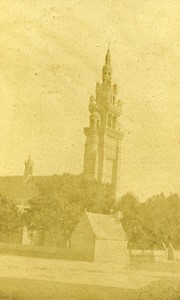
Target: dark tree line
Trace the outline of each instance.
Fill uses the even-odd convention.
[[[133,194],[126,194],[116,201],[112,196],[112,187],[107,184],[100,184],[95,181],[89,182],[83,180],[82,176],[66,174],[60,176],[56,175],[52,177],[38,187],[39,192],[37,196],[29,200],[29,209],[25,211],[23,215],[18,213],[18,209],[16,204],[13,200],[6,197],[0,197],[0,232],[8,234],[18,229],[18,227],[26,225],[31,230],[35,230],[42,233],[42,244],[47,233],[51,235],[56,235],[60,234],[67,240],[74,229],[82,214],[85,210],[93,212],[109,214],[121,212],[123,225],[128,237],[130,247],[143,248],[145,249],[162,247],[162,243],[168,244],[170,241],[174,247],[180,247],[180,197],[176,194],[171,194],[167,197],[162,194],[154,196],[141,203]]]
[[[158,248],[162,247],[162,244],[168,245],[170,242],[175,248],[180,246],[180,196],[176,194],[171,194],[167,197],[163,194],[155,195],[148,199],[144,202],[140,202],[134,195],[130,194],[125,194],[115,205],[115,211],[120,210],[122,213],[122,222],[127,234],[129,241],[130,247],[142,248],[146,249],[153,248]]]

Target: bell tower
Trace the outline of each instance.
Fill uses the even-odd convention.
[[[112,71],[110,50],[108,49],[105,59],[105,63],[102,70],[102,82],[96,84],[96,97],[90,96],[89,109],[90,114],[89,127],[83,129],[86,136],[84,160],[84,178],[88,180],[95,179],[102,183],[105,182],[112,184],[115,197],[118,189],[121,157],[120,159],[122,134],[120,130],[120,124],[119,119],[121,112],[121,102],[118,98],[117,85],[112,83]]]

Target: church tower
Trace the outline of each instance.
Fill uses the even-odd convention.
[[[121,104],[117,94],[117,85],[112,83],[112,71],[110,50],[108,49],[105,59],[105,63],[102,70],[102,82],[96,84],[96,97],[90,96],[89,107],[90,116],[89,127],[83,129],[86,136],[84,160],[84,178],[87,180],[91,180],[95,179],[102,183],[104,182],[112,184],[115,197],[118,187],[120,169],[120,158],[122,134],[120,128],[119,118],[121,113]]]

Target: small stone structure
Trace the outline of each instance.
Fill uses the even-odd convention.
[[[128,262],[127,243],[127,238],[124,230],[120,221],[111,215],[98,214],[94,213],[85,212],[73,232],[71,236],[71,250],[73,255],[75,259],[80,260],[92,261],[97,262],[109,262],[126,263]]]

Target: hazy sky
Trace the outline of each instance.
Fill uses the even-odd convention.
[[[88,108],[89,96],[94,94],[96,81],[101,81],[101,72],[108,43],[111,42],[111,52],[114,76],[114,81],[119,85],[119,97],[123,101],[122,128],[124,135],[122,149],[121,194],[131,191],[142,198],[161,192],[180,192],[180,49],[179,45],[180,37],[180,0],[93,0],[89,1],[65,0],[40,0],[14,1],[2,0],[0,6],[0,148],[0,175],[24,174],[24,161],[30,152],[35,162],[34,174],[41,175],[67,172],[74,173],[82,173],[85,137],[83,131],[83,127],[87,126],[89,117]]]

